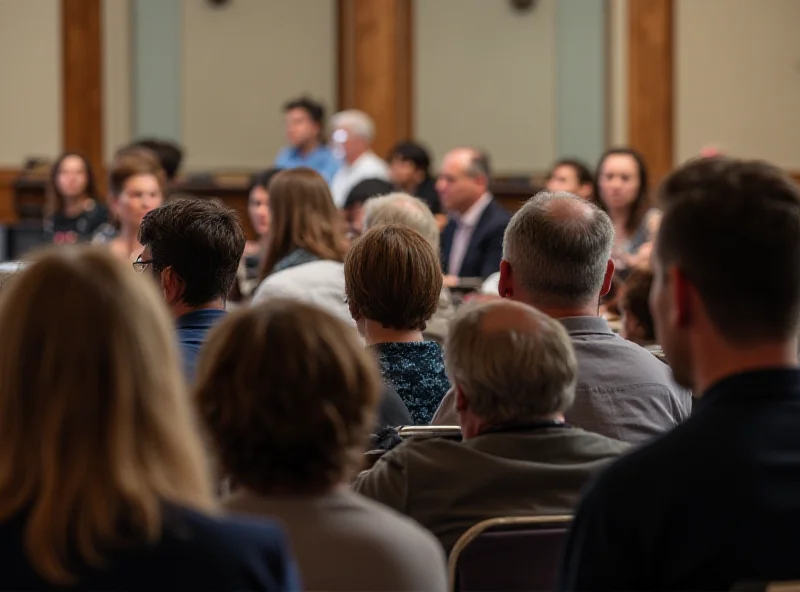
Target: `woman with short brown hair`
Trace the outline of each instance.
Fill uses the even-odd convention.
[[[429,242],[416,231],[401,225],[380,225],[371,228],[354,243],[345,261],[345,286],[350,312],[366,342],[377,354],[383,378],[402,398],[417,425],[428,424],[443,396],[450,387],[445,371],[441,346],[434,341],[424,341],[423,334],[426,324],[437,308],[443,281],[440,261]]]
[[[221,469],[240,487],[224,504],[230,511],[278,517],[287,527],[305,585],[311,590],[443,590],[445,586],[443,553],[433,538],[416,524],[349,491],[347,484],[361,467],[367,440],[374,422],[381,384],[374,361],[359,341],[357,334],[328,312],[309,304],[276,298],[267,303],[234,312],[214,329],[202,353],[196,389],[198,406],[218,452]]]
[[[180,370],[171,320],[151,281],[137,274],[102,249],[70,247],[44,253],[3,289],[0,317],[4,338],[0,344],[0,422],[0,546],[3,550],[0,589],[41,589],[68,585],[85,589],[294,589],[297,583],[278,528],[269,524],[250,524],[213,518],[214,500],[205,453],[198,434]]]

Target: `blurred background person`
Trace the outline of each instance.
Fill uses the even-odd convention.
[[[152,151],[156,156],[165,173],[166,177],[167,185],[170,186],[174,183],[181,166],[183,159],[183,150],[179,145],[173,142],[166,140],[151,138],[137,139],[129,145],[129,148],[143,148]]]
[[[439,222],[440,229],[444,227],[447,217],[443,211],[439,195],[435,186],[435,179],[430,173],[431,160],[430,153],[420,144],[409,140],[396,144],[389,155],[389,176],[395,190],[403,192],[418,198],[426,204]]]
[[[344,214],[347,225],[350,238],[354,238],[360,236],[364,230],[365,202],[372,198],[389,194],[393,191],[393,185],[389,182],[382,179],[367,179],[361,181],[352,188],[348,194],[343,207]]]
[[[375,420],[376,406],[381,388],[375,362],[344,322],[315,306],[294,301],[277,299],[232,314],[213,332],[201,359],[197,397],[200,413],[208,427],[224,473],[239,486],[223,504],[231,512],[278,518],[287,528],[292,548],[297,555],[303,584],[310,590],[352,591],[443,590],[447,588],[443,553],[433,536],[412,521],[349,490],[348,484],[362,465],[367,440]]]
[[[332,180],[330,186],[334,202],[338,208],[342,208],[350,190],[361,180],[373,178],[388,180],[389,173],[387,164],[370,149],[376,132],[372,118],[362,111],[353,109],[337,113],[331,118],[332,138],[335,149],[341,152],[341,166]]]
[[[302,167],[283,171],[274,176],[269,185],[269,204],[270,228],[267,237],[260,283],[253,296],[253,303],[260,303],[276,297],[282,297],[314,303],[338,316],[347,322],[352,323],[346,302],[343,263],[347,245],[341,213],[335,207],[325,180],[313,170]]]
[[[95,247],[71,248],[45,252],[7,286],[0,309],[0,323],[7,338],[0,345],[0,423],[4,441],[0,455],[0,536],[5,564],[0,576],[2,589],[46,589],[68,587],[82,589],[237,589],[292,590],[300,588],[281,529],[271,523],[217,518],[207,459],[185,388],[168,316],[151,282],[145,281],[104,250]]]
[[[590,201],[595,201],[594,196],[594,177],[587,165],[579,160],[570,158],[565,158],[558,161],[554,164],[548,176],[546,186],[546,190],[552,192],[565,192],[572,193]]]
[[[90,241],[95,232],[108,218],[108,208],[99,202],[95,178],[91,165],[85,157],[76,153],[65,153],[56,160],[51,169],[49,183],[46,194],[44,230],[47,241],[59,244]]]
[[[318,172],[329,184],[340,166],[340,161],[336,157],[333,151],[325,144],[324,131],[324,108],[321,104],[306,97],[302,97],[288,102],[283,107],[286,137],[289,144],[278,153],[274,162],[274,167],[281,169],[288,169],[300,167],[310,168]]]

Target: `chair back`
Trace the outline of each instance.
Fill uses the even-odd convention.
[[[398,431],[400,437],[404,440],[411,438],[433,438],[431,437],[445,438],[460,441],[462,438],[460,426],[437,426],[423,425],[421,426],[403,426]]]
[[[458,592],[482,591],[513,592],[551,590],[556,590],[558,570],[571,516],[530,516],[489,519],[476,524],[460,537],[450,555],[448,569],[451,589]]]

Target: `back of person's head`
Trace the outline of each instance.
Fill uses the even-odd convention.
[[[324,126],[325,110],[322,104],[307,97],[301,97],[299,98],[290,100],[283,105],[283,112],[286,113],[298,109],[304,111],[312,121],[320,126]]]
[[[395,159],[412,163],[415,169],[424,172],[427,177],[429,173],[431,162],[430,154],[423,146],[418,143],[410,141],[404,141],[395,145],[389,155],[388,161],[391,161]]]
[[[445,364],[448,375],[458,394],[465,399],[471,413],[491,426],[535,420],[566,411],[574,399],[577,376],[577,363],[568,334],[559,322],[533,308],[522,303],[499,299],[466,305],[460,308],[451,324],[445,343]]]
[[[350,191],[347,196],[343,206],[344,210],[357,206],[361,206],[368,200],[374,197],[389,194],[393,189],[393,185],[384,179],[374,178],[359,181]]]
[[[342,321],[314,306],[295,301],[276,300],[232,313],[212,330],[200,359],[196,393],[200,412],[216,445],[223,471],[238,483],[259,494],[322,493],[347,480],[359,469],[375,416],[380,390],[380,379],[375,362],[360,342],[356,333]]]
[[[283,170],[279,168],[269,168],[255,173],[250,179],[248,187],[248,195],[255,187],[260,187],[265,190],[268,190],[270,182],[275,175]]]
[[[649,297],[653,281],[653,275],[651,269],[644,267],[634,267],[626,278],[622,286],[618,304],[622,314],[622,336],[641,345],[653,344],[656,340],[654,322],[649,305]]]
[[[356,321],[371,320],[379,323],[386,328],[398,330],[424,330],[427,322],[433,315],[438,305],[443,279],[438,255],[423,236],[406,226],[394,224],[373,227],[353,243],[345,261],[345,288],[352,316]]]
[[[408,227],[417,232],[425,238],[431,246],[434,252],[438,253],[440,249],[440,234],[437,222],[429,207],[421,200],[405,193],[398,192],[373,198],[366,202],[365,209],[364,228],[368,229],[376,226],[388,224],[396,224]]]
[[[269,206],[271,222],[268,236],[262,278],[270,274],[277,263],[295,249],[302,248],[324,260],[343,261],[346,248],[342,218],[333,201],[327,183],[317,172],[309,168],[301,167],[293,169],[281,171],[272,178],[269,185]]]
[[[99,567],[112,549],[158,539],[162,526],[162,503],[171,502],[202,508],[211,508],[211,488],[205,457],[186,394],[171,322],[151,281],[136,274],[107,251],[91,247],[73,247],[43,252],[4,289],[0,305],[0,321],[5,337],[0,346],[0,430],[4,434],[0,458],[0,520],[6,522],[14,513],[25,513],[25,548],[33,567],[52,584],[75,583],[75,562]]]
[[[331,119],[330,126],[333,129],[345,129],[348,133],[370,142],[374,139],[375,131],[375,126],[371,117],[361,110],[353,109],[337,112]]]
[[[224,299],[231,289],[245,245],[245,235],[237,213],[223,205],[210,200],[194,199],[177,199],[146,214],[139,229],[139,241],[151,254],[153,270],[160,274],[169,269],[179,278],[184,287],[180,299],[186,306],[193,307],[203,306],[220,298]]]
[[[539,307],[568,308],[583,306],[598,301],[607,278],[609,261],[614,240],[614,228],[607,214],[594,205],[575,195],[563,192],[541,192],[526,202],[512,218],[505,232],[503,248],[503,259],[511,268],[515,284]]]
[[[130,146],[147,148],[155,153],[159,160],[161,165],[165,172],[167,181],[171,183],[174,181],[183,159],[183,151],[176,143],[164,140],[148,138],[134,141]]]
[[[754,346],[766,342],[783,341],[795,337],[800,313],[800,189],[782,170],[766,162],[741,160],[723,157],[712,157],[691,161],[669,175],[661,187],[660,198],[664,213],[654,251],[655,284],[665,294],[676,279],[675,271],[692,287],[702,304],[703,314],[723,339],[736,347]],[[680,363],[680,359],[667,349],[670,343],[662,343],[670,362]],[[657,329],[669,328],[657,313]],[[671,327],[666,333],[673,334],[687,327]]]

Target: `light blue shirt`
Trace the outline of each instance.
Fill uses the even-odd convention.
[[[302,154],[298,148],[291,146],[286,147],[281,150],[276,157],[274,165],[278,168],[288,169],[300,167],[307,167],[316,171],[325,178],[329,184],[341,165],[340,161],[329,147],[322,145],[307,154]]]

